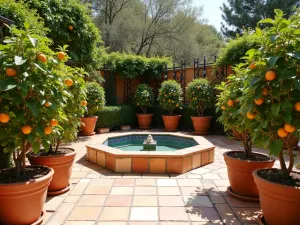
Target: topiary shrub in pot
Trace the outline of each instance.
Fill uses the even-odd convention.
[[[82,125],[81,126],[81,130],[80,134],[84,136],[90,136],[95,134],[95,132],[94,132],[97,120],[98,117],[94,115],[101,110],[104,107],[105,103],[105,93],[103,87],[101,87],[98,83],[94,82],[88,82],[87,84],[86,82],[87,97],[87,101],[82,101],[81,105],[86,106],[86,111],[85,116],[81,118]]]
[[[214,98],[214,91],[208,80],[203,78],[198,78],[189,83],[186,89],[187,93],[187,96],[190,101],[189,103],[189,107],[197,112],[198,116],[191,116],[195,132],[194,133],[196,134],[203,135],[208,133],[208,129],[210,128],[210,125],[212,117],[210,116],[204,116],[204,110],[213,106]]]
[[[24,24],[25,30],[19,30],[15,28],[11,27],[11,37],[4,40],[5,44],[0,46],[1,55],[0,64],[0,135],[0,150],[12,153],[15,168],[0,170],[0,224],[39,224],[42,222],[44,213],[42,212],[47,193],[47,189],[53,175],[53,169],[46,166],[26,166],[26,154],[31,148],[35,153],[39,152],[41,143],[46,148],[51,143],[53,136],[53,130],[59,129],[50,125],[53,118],[60,118],[59,110],[65,103],[65,95],[69,94],[65,89],[64,81],[57,72],[64,63],[58,60],[56,54],[49,49],[50,39],[33,34],[29,29],[29,24]]]
[[[228,151],[223,154],[225,162],[226,162],[230,187],[227,188],[227,192],[234,197],[246,201],[259,201],[258,192],[252,173],[255,169],[262,168],[271,168],[274,164],[275,159],[272,159],[268,156],[258,153],[252,151],[252,141],[249,132],[253,129],[251,125],[251,120],[245,120],[241,113],[241,109],[240,98],[243,93],[243,87],[245,78],[245,74],[240,71],[236,66],[235,71],[236,75],[231,75],[227,78],[227,82],[223,82],[216,88],[221,92],[217,97],[217,111],[221,111],[221,115],[217,120],[223,124],[225,131],[235,130],[237,137],[243,142],[244,151]]]
[[[147,109],[153,105],[154,100],[154,96],[152,88],[146,84],[142,84],[138,85],[134,98],[134,103],[135,107],[139,108],[142,112],[143,113],[138,113],[136,114],[139,126],[139,128],[144,129],[148,129],[150,128],[153,115],[154,114],[147,114]]]
[[[176,131],[178,126],[179,121],[181,117],[181,115],[175,115],[173,114],[174,110],[181,107],[182,101],[182,94],[183,94],[181,86],[174,80],[163,81],[161,88],[159,89],[159,93],[158,100],[163,110],[167,111],[169,115],[163,115],[162,117],[164,122],[165,130],[168,131]]]
[[[283,12],[277,9],[275,12],[275,19],[266,18],[259,23],[267,23],[269,27],[264,30],[257,29],[256,34],[260,37],[262,45],[255,49],[248,50],[247,57],[249,63],[245,64],[242,69],[245,74],[245,79],[242,98],[240,98],[241,102],[241,112],[244,118],[244,121],[249,120],[253,129],[249,130],[253,143],[264,148],[269,150],[270,155],[278,156],[280,164],[280,169],[276,168],[270,169],[258,169],[253,172],[254,179],[257,185],[264,219],[267,224],[300,224],[300,216],[299,212],[300,202],[300,173],[294,170],[294,165],[295,155],[299,154],[293,151],[292,136],[299,138],[300,134],[300,76],[299,67],[300,61],[298,53],[300,52],[300,41],[299,37],[300,23],[300,10],[288,19],[283,18]],[[285,142],[287,146],[287,160],[285,162],[283,146]],[[255,67],[248,69],[250,62],[255,63]]]

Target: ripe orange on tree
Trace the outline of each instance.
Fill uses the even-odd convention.
[[[272,80],[276,79],[276,75],[275,71],[269,70],[271,71],[267,71],[265,75],[265,79],[269,81],[274,81]]]
[[[6,68],[6,75],[10,77],[12,77],[17,75],[17,71],[15,69],[11,68]]]
[[[287,137],[288,136],[288,132],[285,132],[287,131],[283,128],[279,128],[277,131],[278,136],[282,138]]]
[[[66,80],[64,81],[67,86],[69,87],[73,85],[73,81],[71,79],[67,78],[68,79],[64,79]]]
[[[284,130],[289,133],[290,133],[294,132],[296,128],[294,128],[296,127],[290,124],[285,124],[284,126]]]
[[[256,67],[256,62],[252,62],[249,66],[250,69],[255,69]]]
[[[268,89],[267,88],[263,88],[262,91],[262,93],[265,97],[268,93]]]
[[[255,118],[255,114],[250,112],[247,112],[247,118],[250,119],[254,119]]]
[[[296,111],[300,111],[300,100],[298,103],[297,101],[294,107]]]
[[[228,100],[227,104],[229,105],[227,106],[233,106],[235,102],[234,100]]]
[[[63,60],[65,59],[66,54],[63,52],[58,52],[57,55],[58,59]]]
[[[87,106],[87,101],[83,100],[82,102],[81,100],[81,105],[83,106]]]
[[[27,125],[23,126],[21,130],[23,134],[30,134],[32,130],[31,126]]]
[[[257,98],[259,99],[254,99],[255,104],[258,105],[262,105],[264,103],[264,99],[262,98]]]
[[[51,103],[47,101],[47,102],[44,103],[45,108],[46,107],[50,107],[51,105]]]
[[[73,29],[74,29],[72,25],[69,25],[68,28],[71,32]]]
[[[5,113],[1,113],[0,116],[0,122],[2,123],[6,123],[10,120],[10,116],[9,115]]]
[[[52,132],[52,130],[51,126],[48,126],[44,128],[44,132],[47,136],[48,135]]]
[[[50,125],[53,126],[57,126],[58,125],[58,121],[56,119],[52,119],[50,122]]]
[[[221,107],[222,110],[225,110],[226,108],[223,104]]]
[[[37,55],[38,62],[39,61],[40,61],[44,63],[48,62],[47,61],[47,58],[45,54],[40,53],[40,54]]]

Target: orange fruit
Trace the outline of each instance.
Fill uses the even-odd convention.
[[[63,60],[65,59],[66,54],[63,52],[58,52],[57,55],[58,59]]]
[[[274,81],[272,80],[276,79],[276,73],[273,71],[268,71],[265,75],[265,79],[269,81]]]
[[[27,125],[23,126],[21,130],[23,134],[30,134],[32,130],[31,126]]]
[[[295,106],[294,106],[296,111],[300,111],[300,102],[296,102]]]
[[[50,125],[53,126],[57,126],[58,125],[58,121],[56,119],[52,119],[50,122]]]
[[[234,100],[228,100],[227,104],[229,105],[227,106],[233,106],[235,102]]]
[[[255,69],[256,67],[256,62],[252,62],[249,66],[250,69]]]
[[[47,136],[48,135],[52,132],[52,130],[51,126],[48,126],[44,128],[44,132]]]
[[[51,105],[51,103],[49,102],[45,102],[44,105],[46,107],[50,107]]]
[[[255,114],[250,112],[247,112],[247,118],[252,120],[253,119],[255,118]]]
[[[226,106],[222,105],[221,108],[223,110],[227,109],[226,108]]]
[[[10,120],[10,116],[9,115],[5,113],[1,113],[0,116],[0,122],[2,123],[6,123]]]
[[[69,25],[68,28],[71,32],[73,30],[73,26],[71,25]]]
[[[284,130],[289,133],[290,133],[294,132],[296,128],[294,128],[296,127],[290,124],[285,124],[284,126]]]
[[[87,101],[83,100],[85,101],[81,101],[81,105],[83,106],[87,106]]]
[[[265,97],[268,93],[268,89],[267,88],[263,88],[262,91],[262,93]]]
[[[11,68],[6,68],[6,75],[10,77],[12,77],[17,75],[17,71],[15,69]]]
[[[47,59],[46,55],[45,55],[41,53],[42,54],[38,54],[37,57],[38,61],[40,61],[44,63],[48,62],[47,61]]]
[[[286,137],[287,135],[288,137],[288,134],[285,130],[284,128],[279,128],[277,132],[278,136],[282,138]]]
[[[64,79],[66,80],[64,81],[67,86],[69,87],[73,85],[73,81],[71,79],[67,78],[68,79]]]
[[[264,99],[262,98],[257,98],[259,99],[254,99],[255,104],[258,105],[262,105],[264,103]]]

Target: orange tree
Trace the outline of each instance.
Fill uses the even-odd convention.
[[[149,85],[145,84],[141,84],[137,86],[136,92],[134,98],[134,105],[138,108],[145,114],[147,113],[147,109],[153,105],[154,100],[154,96],[152,88]]]
[[[240,75],[245,77],[242,97],[240,97],[241,110],[245,123],[250,122],[249,127],[249,131],[253,142],[265,148],[269,149],[271,155],[279,156],[280,163],[282,171],[284,177],[288,177],[293,168],[294,160],[293,147],[291,143],[292,136],[300,137],[300,132],[300,58],[300,10],[288,19],[283,19],[283,12],[280,10],[275,10],[276,15],[274,19],[264,19],[259,23],[268,23],[270,27],[264,30],[256,29],[256,34],[259,38],[261,43],[258,49],[252,49],[247,52],[246,63],[241,66]],[[290,165],[286,166],[283,155],[283,143],[287,144]]]
[[[60,76],[62,67],[65,65],[61,59],[62,53],[55,53],[49,48],[50,40],[44,37],[33,34],[29,29],[29,25],[25,24],[25,31],[11,28],[11,38],[7,38],[4,45],[0,45],[0,66],[1,70],[0,77],[0,140],[0,144],[5,152],[11,151],[16,168],[17,174],[20,175],[21,170],[25,172],[25,156],[30,147],[37,153],[40,149],[41,144],[47,151],[53,139],[53,134],[57,127],[53,126],[53,119],[59,120],[61,109],[65,106],[70,95],[64,77]]]

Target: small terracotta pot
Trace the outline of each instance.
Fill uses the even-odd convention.
[[[69,184],[69,180],[71,176],[72,171],[72,167],[76,154],[75,150],[70,148],[67,148],[72,150],[74,152],[63,155],[43,156],[35,156],[31,151],[28,155],[27,153],[28,161],[29,159],[31,165],[44,165],[50,167],[54,170],[54,174],[49,186],[48,191],[48,195],[59,195],[69,191],[70,187]]]
[[[148,129],[150,128],[153,116],[153,114],[136,114],[140,130],[141,129]]]
[[[38,224],[42,223],[41,216],[44,204],[46,199],[48,186],[54,173],[53,169],[49,168],[50,172],[46,175],[40,178],[34,179],[30,181],[26,182],[9,184],[0,184],[0,224],[10,224],[17,225],[34,224]],[[27,166],[30,167],[42,167],[40,166]],[[6,170],[11,170],[15,168],[5,169]]]
[[[256,174],[262,169],[258,169],[253,172],[254,179],[258,189],[259,190],[260,202],[263,213],[263,217],[268,225],[278,225],[289,224],[293,225],[300,224],[300,215],[299,211],[300,207],[300,189],[296,187],[288,186],[274,183],[266,180],[262,178]]]
[[[244,200],[247,200],[247,198],[258,198],[258,190],[254,181],[252,174],[254,170],[262,168],[272,168],[274,164],[275,160],[274,159],[267,161],[249,161],[237,159],[232,157],[228,156],[228,153],[234,151],[228,151],[223,154],[227,167],[229,180],[231,189],[237,196],[246,197]],[[252,153],[255,154],[264,155],[259,153]],[[239,152],[238,150],[234,152]]]
[[[208,131],[210,127],[212,117],[211,116],[205,117],[195,117],[191,116],[191,117],[193,124],[195,132],[193,133],[197,134],[202,135],[208,134]]]
[[[82,116],[81,121],[84,125],[81,125],[81,130],[80,135],[87,136],[91,136],[95,134],[94,130],[95,130],[96,123],[98,118],[98,116],[93,116],[89,117],[83,117]]]
[[[177,129],[181,116],[182,115],[173,115],[171,116],[167,115],[163,115],[162,117],[164,122],[165,130],[165,131],[174,132],[172,131],[177,131]]]

